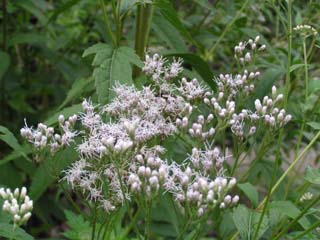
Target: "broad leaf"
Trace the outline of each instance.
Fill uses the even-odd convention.
[[[171,1],[167,0],[156,0],[154,3],[155,6],[159,9],[162,16],[174,26],[177,30],[181,32],[181,34],[191,41],[192,43],[193,41],[193,40],[191,36],[182,23],[178,14],[174,8]]]
[[[317,168],[311,168],[309,165],[306,170],[305,179],[307,181],[311,183],[319,185],[320,183],[320,170]]]
[[[56,113],[44,122],[44,124],[49,125],[53,125],[57,123],[58,122],[58,118],[61,114],[65,116],[66,118],[74,114],[76,114],[82,111],[82,106],[81,104],[77,104],[63,109],[60,111]]]
[[[4,223],[0,223],[0,236],[8,239],[23,240],[33,240],[34,238],[23,230],[24,229],[18,228],[17,227],[13,233],[13,226],[12,224]]]
[[[258,223],[260,219],[261,214],[259,213],[254,212],[247,208],[243,205],[240,205],[234,210],[233,215],[233,219],[234,223],[240,234],[242,240],[243,239],[253,239],[253,238],[255,234]],[[258,231],[258,239],[263,235],[268,228],[269,226],[268,220],[266,216],[267,215],[265,215]]]
[[[86,79],[87,78],[83,78],[75,81],[74,82],[70,90],[68,91],[66,99],[63,102],[59,107],[58,109],[62,109],[64,107],[71,101],[76,97],[82,94],[85,88],[91,83],[92,83],[93,79],[92,78]]]
[[[176,50],[174,51],[178,52],[182,53],[187,52],[187,48],[180,34],[176,29],[171,23],[161,16],[157,14],[155,14],[153,18],[153,22],[152,27],[155,32],[156,35],[161,39],[167,43],[170,48]]]
[[[257,207],[259,202],[259,196],[258,192],[252,184],[248,183],[242,183],[244,184],[239,184],[237,185],[244,193],[248,198],[252,204],[254,206],[252,207]]]
[[[0,140],[4,141],[7,144],[15,151],[22,156],[28,160],[30,160],[25,153],[23,147],[19,144],[17,140],[11,131],[10,131],[6,128],[2,126],[0,126]]]
[[[91,231],[90,223],[84,220],[84,219],[81,215],[77,215],[70,211],[66,210],[65,215],[67,219],[67,223],[70,229],[66,231],[63,235],[69,239],[72,240],[89,240],[91,239],[91,235],[92,229]]]
[[[285,215],[288,217],[293,219],[297,217],[300,213],[301,212],[292,202],[288,201],[274,201],[269,204],[269,209],[271,210],[278,211],[279,216],[278,219],[280,220],[281,215]],[[299,223],[304,229],[307,229],[309,226],[310,228],[310,223],[308,219],[304,216],[305,217],[300,218]]]
[[[128,47],[124,47],[114,48],[110,45],[104,44],[99,43],[89,48],[84,52],[83,57],[93,54],[95,54],[92,64],[95,68],[93,72],[93,77],[95,80],[95,84],[98,97],[100,103],[107,103],[112,97],[113,93],[112,88],[116,82],[132,84],[132,70],[131,63],[141,68],[143,64],[139,58],[134,52],[134,50]]]

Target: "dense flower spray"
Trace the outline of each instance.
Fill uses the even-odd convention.
[[[54,154],[60,149],[76,142],[76,148],[79,154],[79,159],[63,172],[64,178],[74,189],[82,192],[88,200],[97,203],[109,213],[114,211],[128,201],[151,201],[159,194],[170,194],[183,212],[191,212],[194,217],[201,216],[215,209],[223,209],[234,206],[238,203],[240,197],[229,193],[236,184],[236,178],[227,176],[226,161],[226,151],[216,142],[216,135],[228,128],[239,141],[249,138],[256,133],[259,126],[268,127],[272,132],[284,126],[292,119],[280,106],[283,95],[277,93],[276,86],[272,87],[272,96],[255,100],[253,109],[242,108],[241,98],[249,95],[255,90],[255,82],[260,75],[259,71],[249,69],[257,54],[265,49],[266,45],[259,45],[260,37],[244,42],[240,42],[235,48],[235,57],[242,69],[242,74],[221,74],[215,80],[218,92],[214,92],[196,79],[188,80],[184,76],[180,81],[176,81],[183,71],[181,59],[176,59],[171,63],[165,58],[157,54],[146,56],[143,69],[144,73],[151,78],[151,83],[139,89],[129,85],[116,84],[113,89],[115,97],[109,104],[95,106],[88,98],[82,101],[82,112],[67,119],[62,115],[58,118],[60,133],[56,133],[53,128],[40,123],[35,130],[26,126],[21,129],[21,135],[34,145],[38,153],[47,150]],[[183,162],[179,163],[173,159],[164,159],[167,150],[161,143],[171,136],[178,136],[193,143]],[[77,120],[81,129],[76,128]]]

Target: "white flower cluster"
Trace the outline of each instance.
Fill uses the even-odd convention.
[[[313,198],[313,194],[311,192],[307,192],[305,193],[301,196],[300,201],[301,203],[307,201],[314,199]]]
[[[235,58],[238,59],[241,64],[245,65],[251,62],[253,58],[253,56],[257,51],[261,51],[265,50],[266,46],[267,45],[259,45],[260,36],[256,36],[254,40],[250,39],[248,41],[244,42],[240,42],[234,49]]]
[[[302,35],[306,37],[308,36],[312,36],[310,35],[316,36],[318,34],[317,30],[313,27],[309,25],[298,25],[292,29],[297,32],[302,34]]]
[[[39,123],[36,130],[30,128],[26,125],[20,131],[21,136],[27,140],[32,143],[36,150],[43,150],[49,147],[51,153],[55,153],[62,147],[70,145],[70,143],[74,141],[75,136],[77,136],[77,131],[74,131],[73,128],[77,119],[77,115],[70,116],[66,122],[64,116],[60,115],[58,119],[61,132],[61,134],[56,133],[53,127],[49,127],[43,123]]]
[[[31,216],[31,212],[33,208],[33,202],[29,197],[27,194],[27,190],[25,186],[20,189],[16,188],[13,193],[9,188],[5,189],[4,188],[0,188],[0,196],[5,200],[2,207],[3,211],[7,212],[8,213],[12,216],[13,220],[15,226],[20,226],[24,224],[29,220]]]
[[[208,211],[213,209],[217,207],[222,208],[231,207],[238,203],[239,198],[236,194],[233,198],[231,195],[227,195],[227,193],[236,183],[236,179],[232,178],[228,180],[227,178],[222,176],[218,176],[213,179],[207,176],[202,175],[202,173],[192,168],[192,165],[188,165],[183,171],[180,166],[174,165],[170,169],[172,173],[167,180],[166,185],[167,190],[173,194],[177,202],[184,206],[186,211],[196,211],[197,216],[201,216]]]
[[[171,79],[176,77],[183,71],[182,64],[182,59],[175,59],[172,63],[167,66],[164,65],[167,61],[167,60],[161,56],[157,55],[159,54],[155,54],[151,57],[148,55],[146,55],[143,70],[146,74],[152,77],[152,78],[155,82],[159,82],[161,80],[166,80]]]
[[[90,100],[84,100],[82,104],[83,112],[77,117],[72,117],[66,122],[63,116],[59,117],[59,122],[64,134],[68,133],[70,137],[63,137],[56,139],[52,128],[50,135],[44,133],[46,128],[42,126],[34,131],[26,127],[22,133],[30,142],[34,143],[34,137],[39,132],[47,137],[51,143],[57,142],[62,146],[62,138],[65,146],[72,141],[76,135],[82,140],[76,147],[81,159],[72,164],[70,168],[64,171],[67,182],[75,189],[82,191],[88,200],[97,202],[108,212],[114,211],[127,200],[143,198],[150,200],[162,193],[170,193],[185,210],[189,209],[199,216],[216,208],[231,207],[238,203],[239,197],[227,194],[236,183],[236,179],[225,177],[224,164],[226,157],[219,148],[213,145],[216,132],[229,127],[234,134],[240,138],[254,134],[258,121],[262,122],[273,129],[284,126],[291,118],[283,109],[279,110],[276,105],[281,101],[282,95],[276,95],[276,89],[272,87],[272,98],[265,97],[262,102],[256,99],[256,108],[254,112],[247,109],[238,109],[243,96],[247,96],[254,88],[254,80],[261,74],[256,71],[250,72],[245,69],[241,75],[226,74],[221,76],[217,81],[219,90],[217,94],[209,91],[196,79],[189,81],[184,78],[176,84],[169,79],[177,77],[182,70],[180,58],[171,64],[167,64],[167,60],[156,53],[153,57],[147,56],[143,70],[147,75],[153,78],[152,84],[143,87],[139,90],[132,86],[118,85],[114,87],[115,97],[110,103],[103,106],[94,106]],[[162,145],[164,140],[174,134],[188,134],[200,144],[189,148],[190,153],[184,162],[180,165],[174,161],[170,162],[163,157],[165,150]],[[251,46],[251,51],[263,50],[264,46],[258,47],[259,38],[240,44],[236,47],[237,58],[245,54],[247,44]],[[75,124],[77,118],[83,131],[70,131]],[[205,112],[195,104],[204,102]]]

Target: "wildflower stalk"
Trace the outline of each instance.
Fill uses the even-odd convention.
[[[285,85],[284,106],[284,108],[286,108],[289,95],[290,91],[291,77],[290,73],[291,61],[292,42],[292,0],[288,0],[288,15],[287,13],[288,19],[288,26],[287,30],[288,40],[288,44],[287,63],[287,67]]]
[[[6,0],[2,0],[2,10],[3,14],[2,23],[2,47],[3,51],[6,51],[7,39],[7,2]],[[5,93],[5,82],[3,78],[0,80],[1,86],[0,84],[1,94],[1,108],[2,110],[0,112],[0,121],[4,121],[5,115],[5,97],[4,99]]]
[[[317,203],[320,199],[320,195],[312,201],[307,207],[303,209],[299,215],[288,224],[287,225],[273,240],[277,240],[281,238],[290,228],[292,226],[306,214],[309,209]]]
[[[259,230],[261,225],[263,221],[264,216],[267,210],[268,205],[271,195],[272,188],[275,180],[279,165],[280,161],[280,153],[283,135],[283,129],[281,129],[277,144],[276,157],[275,162],[273,168],[272,175],[269,186],[266,198],[265,204],[263,205],[263,209],[260,217],[259,220],[253,239],[258,239]]]
[[[149,35],[151,23],[153,15],[154,7],[152,4],[142,4],[137,7],[136,25],[135,40],[135,49],[136,53],[140,58],[140,59],[144,60],[145,54],[145,50],[147,46]],[[133,69],[133,76],[136,77],[140,74],[140,72],[139,68],[135,67]]]
[[[303,46],[304,62],[305,78],[305,101],[307,101],[309,90],[309,84],[308,67],[307,60],[308,56],[307,58],[306,42],[306,37],[303,37]]]
[[[105,0],[100,0],[101,7],[103,12],[103,15],[106,27],[107,32],[112,41],[113,45],[116,46],[116,41],[114,36],[111,30],[109,22],[107,15],[106,8],[104,1]]]
[[[232,21],[229,22],[222,33],[219,37],[218,39],[205,55],[205,60],[208,60],[209,58],[214,52],[217,47],[223,39],[227,32],[230,31],[230,30],[232,26],[235,22],[240,16],[243,12],[247,6],[249,2],[249,0],[246,0],[243,4],[241,8],[240,8],[235,16]]]
[[[93,214],[92,221],[93,225],[92,226],[92,230],[91,239],[94,240],[95,240],[96,225],[97,219],[97,205],[98,204],[94,203]]]
[[[303,40],[303,52],[304,64],[305,82],[305,105],[307,102],[309,91],[309,80],[308,69],[308,65],[307,60],[308,62],[308,57],[306,47],[306,38],[304,35]],[[302,142],[303,134],[305,127],[305,121],[303,121],[299,132],[298,139],[295,151],[295,156],[296,156],[300,148]],[[288,182],[286,189],[285,196],[287,196],[289,191],[289,189],[293,180],[293,177],[291,177]],[[303,115],[305,120],[306,115],[305,112]]]

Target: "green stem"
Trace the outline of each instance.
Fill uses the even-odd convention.
[[[297,217],[288,224],[287,225],[273,240],[277,240],[281,238],[290,228],[292,226],[305,215],[306,212],[320,200],[320,195],[316,198],[304,209],[301,212]]]
[[[136,53],[140,58],[140,59],[144,60],[145,56],[145,50],[147,46],[149,37],[150,29],[151,24],[153,15],[154,8],[153,4],[142,4],[137,7],[136,25],[135,40],[135,49]],[[133,70],[133,77],[135,77],[139,76],[140,72],[139,68],[135,66]]]
[[[116,46],[118,47],[120,46],[121,38],[122,29],[121,12],[121,0],[119,0],[117,1],[116,16]]]
[[[116,46],[116,41],[114,36],[111,30],[109,22],[107,15],[106,8],[104,1],[105,0],[100,0],[101,5],[103,13],[103,15],[106,27],[107,32],[112,41],[113,45]]]
[[[91,236],[91,240],[95,240],[96,225],[97,219],[97,205],[98,204],[94,203],[93,216],[92,222],[93,222],[92,232]]]
[[[259,230],[261,225],[263,221],[264,216],[267,210],[268,204],[271,197],[271,193],[273,184],[276,178],[277,173],[280,161],[280,156],[281,146],[283,138],[283,134],[284,130],[283,127],[280,131],[279,138],[278,138],[276,154],[276,159],[273,168],[271,180],[269,186],[267,195],[265,203],[263,207],[263,210],[259,219],[259,220],[254,236],[254,240],[258,239]]]
[[[274,193],[279,186],[288,174],[290,172],[294,169],[295,166],[299,161],[309,150],[318,139],[320,136],[320,130],[311,141],[304,149],[295,159],[292,163],[282,175],[273,187],[270,193],[270,196]],[[267,199],[266,197],[260,204],[258,207],[259,208],[261,208],[262,205],[264,205]]]
[[[290,87],[291,81],[291,77],[290,73],[291,61],[292,55],[291,57],[292,45],[292,0],[288,0],[288,27],[287,31],[288,37],[288,48],[287,63],[287,67],[285,85],[285,91],[284,104],[284,108],[286,108],[290,91],[291,85]]]
[[[3,13],[2,26],[2,45],[3,51],[6,51],[7,45],[7,6],[7,2],[6,0],[2,0],[2,9]],[[0,87],[1,91],[0,104],[1,109],[0,114],[0,122],[4,122],[5,120],[6,105],[5,100],[5,81],[3,76],[1,79],[0,77]]]
[[[214,44],[209,50],[205,56],[205,60],[208,60],[210,56],[214,53],[215,50],[222,40],[226,34],[230,30],[232,26],[235,22],[240,16],[243,12],[247,6],[249,2],[249,0],[246,0],[243,4],[241,8],[240,8],[235,16],[227,25],[222,33],[219,37],[217,41]]]
[[[304,36],[303,41],[303,46],[304,62],[305,78],[305,102],[307,102],[308,95],[309,91],[309,80],[308,71],[307,56],[306,43],[306,39]]]
[[[302,237],[311,231],[319,226],[320,226],[320,220],[319,220],[312,225],[308,229],[304,231],[300,234],[293,238],[292,240],[297,240],[302,238],[300,237]]]
[[[63,183],[61,183],[59,184],[63,191],[66,197],[76,211],[77,213],[82,214],[82,211],[81,210],[72,198],[70,194],[65,188],[63,185]]]
[[[145,202],[145,208],[144,225],[144,233],[145,237],[144,235],[145,240],[151,239],[150,238],[150,230],[151,214],[151,210],[152,204],[151,200],[146,199]]]
[[[119,166],[120,165],[116,166],[116,169],[120,184],[121,192],[123,196],[124,201],[129,215],[130,220],[132,223],[133,219],[134,219],[130,210],[130,206],[127,198],[126,197],[125,193],[124,186],[121,176]],[[138,230],[137,230],[135,226],[133,227],[135,228],[133,228],[136,233],[138,238],[140,239],[140,234]]]

